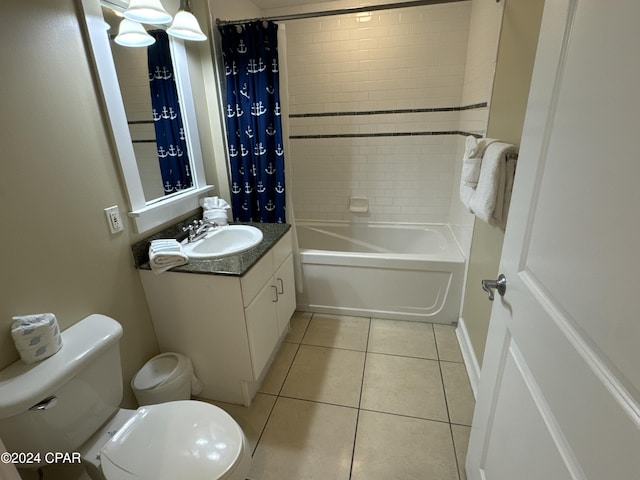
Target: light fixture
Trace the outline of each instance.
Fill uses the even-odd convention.
[[[156,25],[161,25],[171,23],[172,17],[164,8],[159,0],[131,0],[128,7],[124,12],[124,18],[141,23],[146,23]]]
[[[167,30],[168,35],[186,40],[195,41],[203,41],[207,39],[206,35],[202,31],[195,16],[191,12],[189,0],[181,0],[180,10],[175,16],[172,24]]]
[[[141,24],[124,18],[120,23],[118,35],[115,37],[114,41],[121,46],[132,47],[139,47],[148,46],[154,43],[155,39],[150,35],[148,33]]]

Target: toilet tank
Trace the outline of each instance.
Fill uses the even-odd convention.
[[[61,333],[63,347],[54,355],[38,363],[27,365],[19,360],[0,372],[0,436],[9,452],[23,452],[40,453],[41,461],[24,467],[38,467],[44,463],[44,455],[48,452],[75,452],[106,421],[118,410],[123,391],[119,349],[119,340],[122,335],[122,327],[118,322],[104,315],[92,314]]]

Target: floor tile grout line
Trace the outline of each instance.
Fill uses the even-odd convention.
[[[366,351],[367,354],[372,354],[403,358],[420,360],[424,360],[438,362],[440,361],[436,358],[419,357],[399,354],[390,353],[386,353],[371,351]]]
[[[440,357],[440,352],[438,346],[438,339],[439,337],[437,332],[436,331],[436,325],[441,325],[448,326],[444,324],[438,324],[432,323],[432,328],[433,330],[436,347],[437,352],[439,361],[442,361],[452,363],[463,363],[464,365],[464,360],[460,353],[460,360],[455,360],[445,359]]]
[[[471,426],[458,423],[450,423],[450,421],[433,418],[429,418],[395,412],[386,411],[341,404],[298,397],[287,395],[277,395],[278,398],[282,398],[292,400],[304,401],[305,402],[344,408],[355,410],[377,413],[405,418],[425,421],[471,428],[469,427]],[[273,394],[263,393],[264,395],[277,396]]]
[[[442,424],[450,425],[450,422],[444,420],[440,420],[433,418],[428,418],[405,414],[395,412],[391,412],[366,408],[360,408],[360,410],[368,412],[377,413],[394,416],[406,418],[410,419],[421,420],[429,422],[441,423]]]
[[[272,415],[274,409],[277,402],[278,396],[274,396],[277,398],[276,399],[270,409],[266,419],[263,425],[255,445],[253,449],[251,454],[252,458],[257,450],[261,440],[267,427],[269,421]],[[266,394],[264,395],[269,395],[273,396],[272,394]]]
[[[438,357],[438,361],[440,361],[440,350],[438,344],[438,337],[436,333],[436,328],[435,330],[434,324],[431,324],[434,340],[436,352],[436,356]]]
[[[442,367],[438,345],[436,330],[434,325],[432,324],[433,333],[436,345],[436,350],[438,357],[438,368],[439,368],[445,402],[446,409],[447,413],[449,430],[451,439],[454,457],[455,464],[457,475],[459,480],[461,479],[460,470],[458,460],[458,456],[455,445],[455,441],[451,421],[451,417],[449,409],[449,405]]]
[[[438,361],[438,368],[440,373],[440,377],[442,385],[442,389],[447,413],[448,423],[451,423],[451,417],[449,409],[449,403],[448,401],[446,387],[444,379],[444,375],[442,370],[442,366],[440,361]]]
[[[294,354],[288,369],[281,384],[277,394],[274,395],[263,392],[258,392],[265,394],[275,396],[276,398],[269,412],[269,413],[256,442],[256,444],[252,452],[252,457],[253,457],[258,447],[266,429],[274,409],[277,403],[287,378],[300,348],[301,343],[298,342],[295,354]],[[309,321],[302,334],[300,340],[301,342],[310,324],[313,314],[309,317]],[[289,330],[291,329],[290,322],[289,324]],[[294,342],[287,342],[290,343],[296,343]],[[288,321],[291,322],[291,319]]]
[[[471,428],[472,426],[473,425],[467,424],[466,424],[458,422],[449,422],[452,424],[450,425],[457,426]]]
[[[352,348],[348,348],[331,346],[314,344],[304,343],[300,343],[301,346],[315,347],[319,348],[323,348],[337,350],[350,351],[363,353],[367,353],[366,350],[361,350]]]
[[[371,326],[372,320],[369,316],[369,322],[365,347],[365,352],[362,370],[362,374],[359,398],[358,402],[358,406],[356,416],[355,427],[353,439],[353,443],[350,466],[349,473],[349,480],[352,478],[356,446],[358,429],[359,419],[361,409],[361,405],[364,386],[366,365],[369,342],[371,331]]]
[[[458,479],[461,480],[461,476],[459,464],[458,459],[458,455],[456,447],[455,438],[453,432],[453,428],[451,423],[449,423],[449,427],[451,438],[453,449],[454,457],[456,468],[456,470],[458,474]]]
[[[309,403],[312,403],[320,405],[324,405],[343,408],[354,410],[358,410],[358,407],[354,406],[340,404],[308,399],[306,398],[297,397],[286,395],[280,395],[277,397],[283,399],[301,401]]]
[[[363,350],[351,348],[339,347],[315,344],[305,343],[300,343],[288,341],[284,341],[287,343],[292,343],[301,346],[313,347],[337,350],[357,352],[362,353],[373,354],[397,357],[414,359],[421,360],[427,360],[432,361],[459,364],[463,364],[463,362],[451,360],[441,360],[437,358],[426,357],[422,357],[411,355],[406,355],[394,353],[371,351],[367,349]],[[366,348],[368,348],[368,340]]]
[[[308,329],[310,324],[313,317],[313,314],[312,314],[302,334],[299,342],[288,342],[291,343],[297,344],[296,351],[293,356],[283,380],[278,391],[278,396],[280,396],[282,390],[294,363],[297,356],[302,345],[302,340]]]
[[[452,423],[444,381],[442,362],[453,364],[465,363],[458,361],[441,359],[438,344],[435,325],[431,322],[431,327],[434,337],[437,359],[389,353],[369,352],[369,344],[371,339],[372,317],[366,317],[369,321],[365,351],[332,346],[308,344],[303,342],[316,313],[310,312],[307,323],[298,342],[286,341],[296,345],[296,349],[277,394],[263,392],[259,392],[276,398],[270,409],[252,453],[254,456],[272,417],[275,407],[280,398],[347,408],[356,410],[355,429],[353,436],[353,442],[350,469],[348,479],[352,479],[355,456],[356,445],[360,412],[365,411],[374,412],[389,415],[433,422],[448,424],[451,437],[458,480],[462,477],[455,442]],[[364,374],[366,369],[367,357],[369,353],[380,355],[401,357],[422,360],[438,361],[438,366],[440,373],[448,421],[439,420],[395,413],[362,408],[362,402],[365,378]],[[363,364],[359,398],[357,407],[288,396],[282,394],[286,381],[302,345],[339,350],[355,351],[365,353]],[[471,426],[458,423],[454,425],[468,428]]]
[[[464,361],[458,361],[452,360],[440,359],[442,360],[438,360],[442,363],[448,363],[459,364],[465,365],[465,367],[466,369],[466,365],[464,363]]]

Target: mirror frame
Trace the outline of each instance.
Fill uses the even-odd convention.
[[[183,40],[171,38],[170,44],[176,73],[176,82],[181,102],[194,183],[192,188],[150,201],[145,199],[140,175],[134,151],[116,71],[102,14],[102,7],[99,0],[77,0],[84,20],[86,42],[97,78],[106,111],[128,198],[130,210],[128,214],[133,220],[138,233],[143,233],[199,208],[199,200],[205,197],[215,187],[206,183],[205,174],[193,99],[189,78],[185,46]]]

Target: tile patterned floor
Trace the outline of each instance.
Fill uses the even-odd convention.
[[[250,408],[222,403],[215,403],[229,412],[243,428],[253,449],[251,480],[381,480],[466,480],[463,467],[474,404],[473,397],[453,327],[420,323],[295,312],[291,322],[291,328]]]

